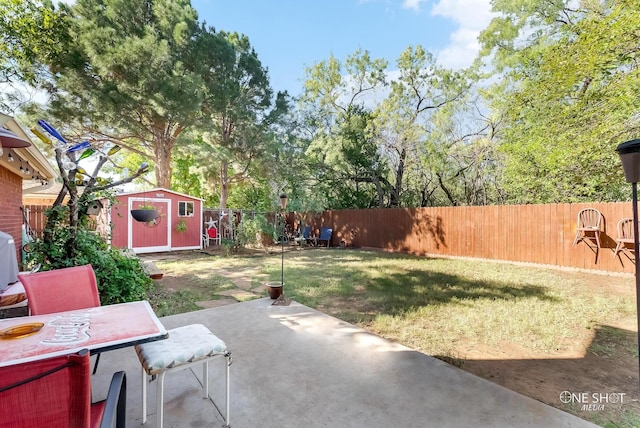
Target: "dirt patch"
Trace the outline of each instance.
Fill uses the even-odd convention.
[[[588,347],[586,353],[568,353],[553,355],[537,355],[508,343],[501,343],[499,355],[494,350],[482,349],[478,346],[455,361],[449,361],[465,370],[527,396],[595,422],[617,421],[624,419],[620,413],[627,411],[640,415],[640,405],[637,400],[638,361],[634,354],[633,346],[637,343],[637,336],[627,330],[621,330],[610,327],[600,327],[593,341]],[[599,356],[590,348],[607,349]],[[561,396],[566,390],[573,395],[570,399]]]

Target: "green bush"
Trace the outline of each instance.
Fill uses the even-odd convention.
[[[233,239],[223,238],[221,240],[221,245],[223,249],[225,255],[228,256],[230,255],[237,250],[237,246]]]
[[[80,226],[77,232],[75,257],[71,260],[67,256],[67,248],[70,236],[69,229],[62,221],[52,230],[48,230],[50,239],[47,243],[42,239],[37,239],[29,245],[29,252],[26,257],[28,265],[33,266],[37,264],[41,265],[41,270],[50,270],[82,265],[91,264],[96,274],[101,303],[104,305],[145,299],[147,290],[151,287],[152,281],[144,270],[138,258],[128,256],[118,249],[111,248],[101,236]]]
[[[238,237],[240,247],[241,246],[254,245],[260,245],[264,246],[272,243],[275,238],[276,240],[276,230],[273,224],[266,219],[263,215],[257,215],[252,218],[245,218],[241,221]]]

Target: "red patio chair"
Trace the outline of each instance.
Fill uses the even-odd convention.
[[[91,265],[79,266],[40,272],[19,274],[18,278],[24,286],[31,315],[39,315],[100,306],[96,277]]]
[[[39,315],[101,306],[100,302],[95,274],[91,265],[79,266],[40,272],[19,274],[18,278],[24,286],[31,315]],[[97,370],[100,354],[97,355],[93,373]]]
[[[0,428],[62,427],[66,428],[107,427],[125,427],[126,387],[126,375],[122,370],[113,375],[106,400],[91,404],[91,379],[89,354],[87,350],[83,350],[76,354],[62,356],[0,368]]]

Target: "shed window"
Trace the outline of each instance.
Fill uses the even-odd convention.
[[[181,217],[192,217],[194,214],[194,202],[190,201],[179,201],[178,204],[178,216]]]

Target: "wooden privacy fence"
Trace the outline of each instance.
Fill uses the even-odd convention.
[[[25,211],[29,226],[34,233],[36,237],[41,237],[46,224],[47,218],[44,212],[52,206],[45,205],[24,205],[23,207]]]
[[[333,227],[332,246],[339,246],[342,239],[348,246],[427,255],[452,256],[500,260],[615,272],[634,273],[635,269],[632,252],[620,253],[614,258],[618,220],[625,217],[632,217],[632,202],[618,203],[563,204],[531,205],[442,207],[403,209],[376,209],[327,211],[317,215],[311,213],[293,214],[303,225],[311,225],[313,230],[318,230],[322,227]],[[576,235],[577,215],[582,208],[596,208],[602,213],[601,248],[597,249],[595,243],[583,241],[574,246],[573,242]]]
[[[633,216],[631,202],[607,203],[483,206],[349,210],[334,210],[321,213],[291,213],[288,221],[301,220],[301,226],[310,225],[315,232],[322,227],[333,227],[331,246],[337,247],[343,239],[347,246],[358,248],[371,248],[416,254],[465,257],[519,262],[612,272],[634,273],[633,255],[630,251],[613,256],[616,244],[618,220]],[[601,248],[597,249],[593,242],[581,242],[573,246],[577,224],[577,213],[584,208],[596,208],[602,213]],[[40,237],[46,221],[44,211],[49,207],[38,205],[25,205],[29,212],[29,225]]]

